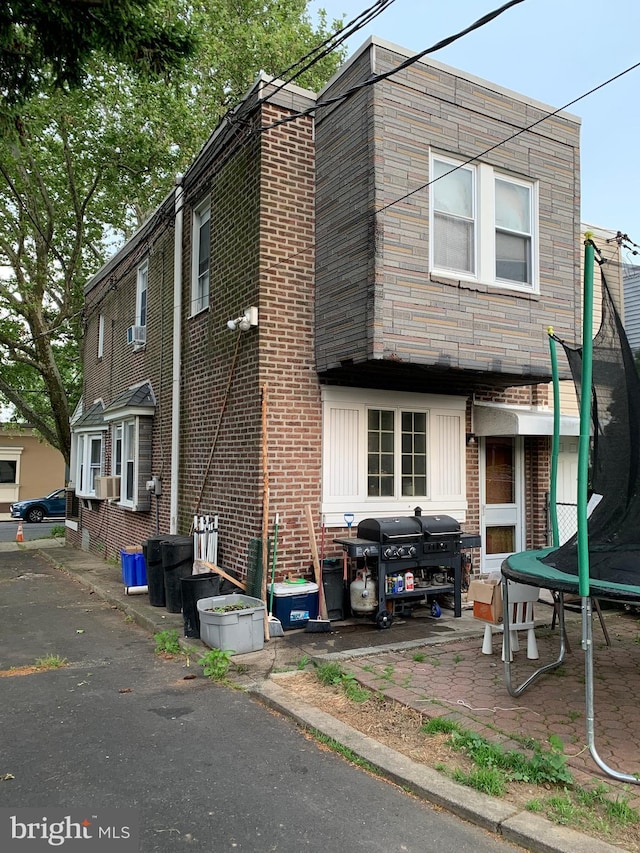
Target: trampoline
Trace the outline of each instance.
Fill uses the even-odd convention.
[[[572,346],[556,338],[549,329],[554,390],[554,433],[551,476],[552,547],[513,554],[501,566],[503,599],[505,656],[504,667],[506,687],[511,696],[518,696],[543,674],[560,666],[565,656],[564,594],[580,595],[582,618],[582,646],[585,653],[585,696],[588,747],[594,760],[607,775],[622,781],[640,783],[639,775],[622,773],[609,767],[596,752],[594,732],[592,599],[640,603],[640,384],[632,353],[600,263],[602,291],[602,312],[600,326],[594,338],[592,329],[594,264],[596,250],[591,239],[586,239],[585,248],[582,347]],[[557,659],[539,668],[519,686],[513,685],[510,642],[508,580],[550,590],[558,604],[560,648]],[[580,403],[580,429],[577,488],[578,523],[576,534],[560,547],[555,512],[555,489],[559,424],[557,365],[554,348],[556,340],[561,344],[567,357]],[[588,500],[593,493],[599,498],[596,507],[588,514]]]

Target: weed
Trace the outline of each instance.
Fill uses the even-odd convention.
[[[321,683],[325,685],[337,685],[341,682],[344,672],[340,664],[333,662],[327,662],[317,666],[316,674]]]
[[[185,656],[186,660],[185,662],[187,667],[190,667],[191,660],[199,650],[197,647],[184,645],[181,649]]]
[[[351,763],[364,769],[373,774],[379,776],[383,775],[382,771],[377,767],[359,756],[349,748],[330,737],[315,729],[309,730],[313,736],[318,742],[322,743],[341,755]]]
[[[338,663],[332,662],[328,662],[317,666],[316,673],[319,680],[325,685],[338,686],[342,688],[349,699],[356,702],[361,703],[368,700],[371,696],[371,692],[359,684],[353,675],[346,673]]]
[[[420,663],[425,661],[426,656],[423,652],[418,652],[413,655],[413,661]]]
[[[456,654],[453,658],[453,662],[456,663],[458,663],[464,660],[464,656],[459,654]]]
[[[65,526],[61,524],[54,524],[51,528],[49,536],[52,538],[65,538]]]
[[[388,664],[384,669],[380,677],[382,679],[389,681],[391,681],[395,668],[393,664]]]
[[[310,659],[307,655],[303,655],[301,659],[298,661],[297,665],[297,669],[301,671],[305,669],[308,664]]]
[[[164,652],[171,654],[179,654],[181,650],[178,635],[177,629],[165,629],[153,635],[156,643],[155,652],[157,654]]]
[[[432,718],[422,725],[421,730],[427,734],[449,733],[460,731],[460,726],[455,721],[442,717]]]
[[[214,680],[219,681],[225,678],[229,669],[231,663],[230,658],[234,652],[230,650],[211,649],[198,660],[198,664],[202,666],[204,675]]]
[[[492,796],[499,797],[503,795],[505,790],[505,778],[496,768],[488,767],[480,767],[467,773],[459,769],[455,770],[453,776],[454,780],[474,789]]]
[[[538,813],[542,811],[544,807],[543,802],[539,799],[536,798],[526,803],[525,808],[526,810],[531,812]]]
[[[58,655],[49,655],[36,659],[35,666],[40,669],[54,669],[64,667],[67,663],[67,659],[63,658]]]
[[[429,661],[432,666],[437,667],[441,665],[441,661],[439,658],[433,657]]]
[[[562,742],[555,736],[550,737],[551,750],[544,750],[536,743],[530,757],[516,750],[505,751],[499,744],[493,744],[480,735],[472,731],[462,729],[455,721],[441,717],[428,720],[420,729],[427,734],[447,733],[452,748],[469,756],[480,769],[494,770],[502,776],[503,781],[520,781],[535,784],[545,784],[572,783],[572,776],[567,767],[566,759],[562,752]],[[476,788],[476,779],[472,785]]]

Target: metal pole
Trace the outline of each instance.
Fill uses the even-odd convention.
[[[553,395],[553,426],[552,449],[550,481],[550,499],[549,503],[552,532],[552,547],[558,547],[560,543],[557,512],[557,481],[559,446],[560,418],[560,399],[557,355],[555,341],[553,334],[553,328],[549,327],[548,332],[552,373]]]

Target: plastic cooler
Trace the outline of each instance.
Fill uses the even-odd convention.
[[[315,582],[293,583],[282,582],[269,585],[268,595],[270,603],[272,587],[273,589],[273,614],[281,623],[284,630],[299,628],[304,628],[309,620],[317,618],[318,614],[318,586]]]

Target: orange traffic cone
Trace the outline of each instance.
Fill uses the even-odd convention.
[[[23,524],[22,521],[19,521],[16,536],[16,542],[24,542],[23,528]]]

